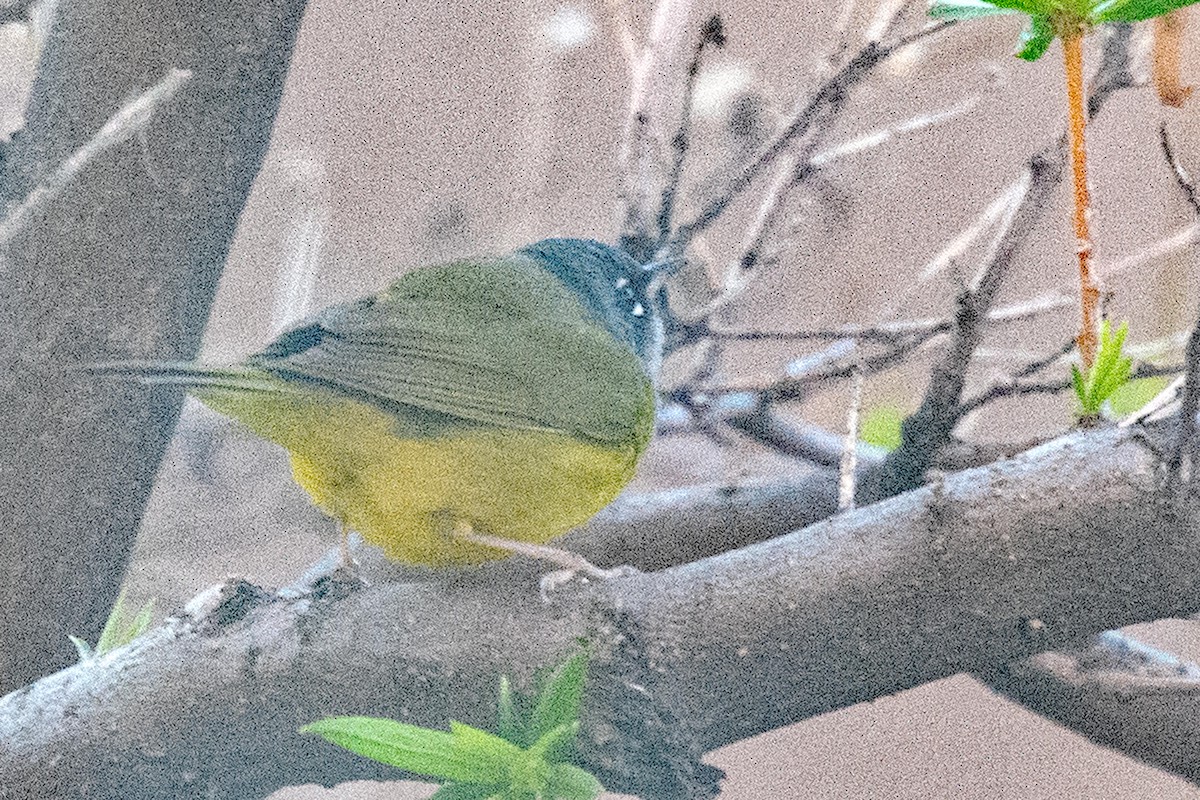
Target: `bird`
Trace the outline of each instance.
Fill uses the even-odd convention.
[[[379,293],[327,308],[282,334],[258,352],[229,367],[189,362],[117,361],[92,366],[92,372],[131,376],[149,384],[181,387],[207,405],[288,450],[294,479],[341,528],[343,560],[349,559],[347,532],[354,531],[394,561],[437,568],[478,564],[517,552],[552,561],[568,569],[602,572],[576,555],[546,544],[597,514],[629,483],[653,433],[656,404],[655,381],[662,355],[662,326],[654,299],[655,271],[615,248],[590,239],[548,238],[500,256],[472,257],[408,271]]]

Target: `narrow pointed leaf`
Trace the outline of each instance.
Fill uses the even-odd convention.
[[[1032,62],[1038,60],[1048,49],[1055,36],[1053,25],[1048,17],[1039,14],[1031,15],[1029,24],[1021,34],[1021,46],[1016,55],[1021,59]]]
[[[1097,388],[1097,394],[1101,402],[1107,402],[1126,381],[1132,369],[1132,359],[1123,356],[1105,375],[1103,384]]]
[[[1082,373],[1077,365],[1071,364],[1071,371],[1072,383],[1077,399],[1086,412],[1088,404],[1087,401],[1087,394]]]
[[[604,789],[599,780],[592,774],[572,764],[560,763],[553,766],[548,780],[547,791],[548,796],[557,800],[594,800]]]
[[[124,590],[122,590],[112,608],[92,653],[96,656],[103,655],[133,641],[149,628],[152,618],[154,603],[149,601],[131,618]]]
[[[580,725],[579,720],[568,724],[559,726],[543,734],[528,750],[531,755],[552,763],[566,762],[571,754]]]
[[[1090,17],[1096,22],[1135,22],[1150,19],[1193,4],[1199,0],[1111,0],[1097,4]]]
[[[386,719],[362,717],[342,717],[322,720],[303,727],[300,733],[313,733],[352,752],[407,771],[455,782],[499,786],[507,785],[513,764],[526,756],[520,748],[489,733],[452,721],[450,733],[415,726]]]
[[[524,746],[529,743],[522,740],[522,732],[515,705],[515,700],[509,679],[505,674],[500,677],[500,684],[498,693],[497,734],[508,741],[520,746]]]
[[[72,635],[68,635],[68,639],[73,643],[76,648],[80,661],[85,661],[93,656],[93,651],[89,643],[79,637]]]
[[[530,721],[529,738],[535,741],[551,730],[579,721],[584,681],[586,677],[589,655],[586,648],[564,663],[541,689]]]
[[[440,787],[428,800],[485,800],[496,792],[495,787],[483,786],[475,784],[447,783]]]
[[[1008,8],[983,0],[934,0],[929,7],[928,13],[930,17],[941,19],[966,20],[987,16],[1002,15],[1021,13],[1020,9]]]

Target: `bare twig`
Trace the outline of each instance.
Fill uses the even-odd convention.
[[[620,155],[623,180],[622,197],[625,207],[621,242],[623,249],[642,262],[649,261],[653,254],[655,212],[651,209],[654,187],[660,184],[657,173],[658,157],[663,144],[655,134],[655,109],[664,105],[661,98],[655,96],[656,78],[663,64],[670,61],[686,29],[693,0],[657,0],[647,42],[632,63],[630,107]]]
[[[73,153],[50,175],[36,187],[0,221],[0,253],[8,247],[16,235],[26,228],[38,213],[43,210],[59,196],[91,162],[110,149],[126,142],[144,130],[158,110],[173,98],[191,77],[191,72],[172,68],[160,81],[118,110],[86,143]]]
[[[672,141],[673,158],[662,193],[657,221],[658,238],[654,247],[655,251],[661,250],[670,235],[676,202],[682,178],[684,164],[690,143],[693,99],[696,81],[706,47],[711,44],[719,48],[724,47],[726,40],[720,15],[712,14],[701,27],[699,39],[695,47],[686,75],[680,122]]]
[[[952,106],[917,115],[901,122],[870,131],[815,154],[809,161],[815,166],[824,166],[839,159],[883,145],[904,134],[924,130],[960,117],[973,111],[978,105],[978,98],[969,98],[964,101]]]
[[[844,440],[836,434],[822,427],[796,420],[783,419],[773,404],[756,395],[746,394],[740,412],[727,414],[723,420],[726,425],[762,445],[780,454],[832,470],[838,469],[844,454]],[[857,469],[869,471],[878,467],[886,453],[883,449],[863,442],[856,442]],[[732,404],[717,403],[718,407],[732,408]]]
[[[1065,136],[1030,158],[1026,168],[1028,187],[1020,202],[1010,215],[974,285],[963,290],[958,297],[951,342],[943,358],[935,367],[921,406],[902,425],[902,443],[890,456],[882,472],[880,494],[887,496],[914,488],[922,483],[924,471],[935,461],[937,451],[949,441],[954,428],[961,417],[961,400],[967,368],[982,337],[981,319],[986,315],[1019,250],[1039,220],[1063,174],[1067,147]],[[1089,100],[1089,110],[1093,115],[1099,112],[1103,101],[1120,85],[1129,85],[1127,47],[1111,45],[1113,41],[1127,42],[1128,34],[1111,36],[1097,75],[1096,88]]]
[[[855,501],[857,458],[857,447],[859,427],[859,418],[864,380],[863,370],[856,369],[851,376],[851,390],[848,404],[846,429],[839,469],[839,495],[838,504],[839,510],[854,510]]]
[[[747,232],[740,256],[732,261],[726,270],[721,293],[704,312],[709,316],[733,302],[750,283],[751,274],[764,262],[766,247],[783,214],[786,200],[794,190],[816,174],[818,168],[840,158],[886,144],[898,135],[927,128],[965,114],[977,104],[973,98],[954,107],[916,116],[900,123],[875,130],[821,152],[814,152],[820,135],[811,140],[802,154],[785,154]],[[828,121],[832,121],[833,114],[829,114]]]
[[[1172,145],[1165,123],[1160,123],[1159,130],[1160,143],[1164,156],[1185,199],[1196,216],[1200,218],[1200,196],[1193,178],[1179,159]]]
[[[997,194],[991,203],[981,212],[933,258],[923,268],[917,280],[917,286],[938,275],[962,258],[972,244],[986,233],[994,229],[1000,232],[995,242],[1002,242],[1006,233],[1010,230],[1013,218],[1028,194],[1032,180],[1032,172],[1027,170],[1021,177]]]
[[[1063,724],[1099,744],[1200,783],[1200,733],[1196,729],[1200,714],[1200,666],[1158,650],[1118,632],[1109,631],[1092,638],[1086,645],[1065,651],[1049,652],[977,673],[977,677],[999,692],[1043,716]]]
[[[1180,483],[1186,482],[1190,477],[1192,457],[1195,451],[1196,415],[1200,407],[1200,320],[1198,320],[1189,337],[1185,352],[1187,368],[1181,389],[1180,408],[1180,427],[1170,463],[1170,474]],[[1172,171],[1178,186],[1195,215],[1200,218],[1200,200],[1194,180],[1180,161],[1173,148],[1164,122],[1159,128],[1160,142],[1164,156]]]
[[[726,189],[708,202],[694,218],[683,224],[676,230],[670,247],[681,251],[694,236],[711,226],[736,199],[753,184],[776,159],[788,152],[795,141],[806,135],[830,108],[840,108],[852,88],[863,80],[881,63],[899,48],[945,29],[949,23],[935,23],[916,32],[896,39],[886,44],[870,43],[819,88],[811,98],[760,152],[758,156],[734,179]]]
[[[993,384],[987,389],[960,404],[958,412],[958,419],[994,401],[1010,397],[1037,394],[1055,394],[1069,390],[1072,386],[1071,380],[1066,377],[1050,380],[1031,381],[1021,379],[1032,374],[1024,370],[1016,376]],[[1131,380],[1145,378],[1175,376],[1187,368],[1182,364],[1159,365],[1143,362],[1135,366],[1129,376]],[[1061,357],[1057,355],[1051,359],[1051,363]]]
[[[1116,275],[1126,272],[1138,272],[1147,265],[1173,253],[1188,247],[1200,241],[1200,223],[1192,223],[1176,231],[1172,234],[1149,245],[1140,248],[1134,253],[1110,263],[1100,265],[1096,270],[1106,282]]]
[[[923,403],[902,425],[902,444],[891,455],[884,471],[882,491],[885,496],[905,491],[919,485],[925,471],[935,459],[937,450],[946,444],[959,417],[957,411],[965,382],[967,366],[982,337],[982,323],[1021,246],[1032,231],[1060,178],[1063,162],[1051,148],[1034,156],[1028,164],[1020,204],[1006,216],[1008,224],[999,230],[994,250],[973,287],[966,288],[959,294],[950,345],[940,362],[935,366]]]

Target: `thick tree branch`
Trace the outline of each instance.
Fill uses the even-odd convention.
[[[1040,714],[1070,727],[1094,741],[1200,784],[1200,667],[1149,647],[1114,631],[1098,635],[1086,646],[1073,651],[1046,653],[980,673],[978,677],[1000,692]]]
[[[668,570],[611,581],[586,605],[540,606],[532,574],[505,562],[472,573],[432,575],[423,583],[382,583],[344,599],[283,598],[262,603],[246,592],[191,620],[171,623],[132,647],[62,672],[0,701],[0,783],[16,798],[49,785],[69,791],[87,781],[93,797],[252,797],[289,782],[341,780],[377,772],[293,732],[300,723],[325,714],[379,714],[433,725],[452,717],[487,725],[498,671],[521,677],[561,656],[576,635],[588,633],[598,648],[586,756],[612,788],[671,798],[710,784],[712,776],[686,767],[688,756],[827,711],[965,670],[974,671],[1080,641],[1105,628],[1200,610],[1200,500],[1164,494],[1158,449],[1166,448],[1172,431],[1109,429],[1064,438],[1005,462],[948,476],[938,483],[750,547]],[[641,703],[632,718],[660,721],[611,736],[613,720],[631,718],[629,702]],[[679,726],[677,741],[663,744],[661,723]],[[742,528],[764,527],[762,519],[738,521]]]
[[[120,0],[109,3],[60,3],[41,58],[22,133],[5,152],[0,180],[0,208],[19,204],[89,146],[115,112],[173,70],[187,70],[193,76],[174,101],[161,107],[135,138],[108,148],[56,189],[53,202],[34,209],[7,233],[0,271],[0,438],[10,445],[0,458],[0,615],[0,689],[12,689],[74,660],[68,632],[94,641],[117,592],[139,520],[178,408],[179,398],[85,378],[71,367],[112,357],[183,358],[193,357],[242,206],[266,149],[305,0],[221,4],[152,4]]]

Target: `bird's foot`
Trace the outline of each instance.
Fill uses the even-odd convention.
[[[579,570],[567,568],[559,569],[546,574],[539,580],[539,594],[544,603],[550,603],[552,595],[576,579],[586,584],[589,580],[605,581],[617,578],[627,577],[639,574],[639,570],[631,565],[623,565],[609,569],[603,569],[596,567],[585,561],[591,569],[585,570]]]
[[[459,520],[454,527],[454,536],[462,541],[502,550],[554,564],[560,568],[542,577],[539,586],[539,592],[544,602],[549,602],[550,594],[576,579],[602,581],[637,574],[638,570],[631,566],[621,566],[611,569],[603,569],[593,564],[582,556],[571,551],[550,546],[508,539],[478,532],[467,522]]]

